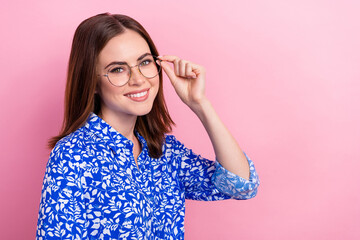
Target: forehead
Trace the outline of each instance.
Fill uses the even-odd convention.
[[[129,63],[135,63],[137,58],[146,52],[151,53],[150,49],[147,43],[144,38],[142,38],[136,31],[126,29],[125,32],[112,38],[109,41],[102,50],[99,55],[99,64],[105,64],[112,61],[125,61]]]

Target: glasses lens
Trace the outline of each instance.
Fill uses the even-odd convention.
[[[159,65],[154,61],[156,61],[156,57],[152,56],[147,56],[147,57],[143,59],[139,65],[139,69],[143,76],[144,76],[147,78],[152,78],[158,75],[161,69]]]
[[[131,68],[126,64],[116,64],[111,67],[108,71],[107,77],[112,84],[116,86],[123,86],[129,81],[131,72]],[[153,78],[158,75],[161,70],[161,66],[156,63],[156,57],[151,55],[150,55],[141,60],[141,61],[138,65],[138,67],[142,75],[147,78]]]
[[[109,69],[108,74],[109,81],[114,85],[117,86],[121,86],[125,85],[128,81],[130,76],[130,68],[126,64],[122,64],[120,65],[114,65]]]

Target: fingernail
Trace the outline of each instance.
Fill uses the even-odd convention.
[[[162,56],[163,55],[159,55],[158,58],[161,58]]]
[[[158,60],[156,60],[156,63],[160,65],[161,65],[161,62]]]

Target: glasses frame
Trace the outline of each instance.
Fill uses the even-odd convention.
[[[151,79],[159,75],[162,69],[161,65],[157,64],[156,62],[157,60],[161,62],[163,60],[158,59],[157,56],[153,55],[146,55],[148,56],[152,56],[154,58],[156,66],[158,69],[158,71],[156,75],[152,77],[146,77],[141,71],[139,65],[142,63],[136,64],[138,65],[131,66],[127,63],[124,63],[129,67],[130,71],[129,77],[128,79],[125,83],[121,85],[117,85],[113,83],[110,79],[109,75],[110,68],[107,73],[108,74],[100,75],[106,77],[110,83],[114,86],[119,87],[121,87],[125,85],[130,81],[132,74],[132,68],[137,67],[137,68],[141,75],[148,79]]]

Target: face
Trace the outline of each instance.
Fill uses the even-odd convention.
[[[151,54],[150,48],[145,40],[137,33],[131,30],[126,30],[125,32],[111,39],[99,54],[97,66],[97,72],[99,76],[97,91],[101,98],[101,114],[104,119],[109,118],[121,118],[142,116],[150,112],[159,88],[159,76],[150,79],[145,77],[139,72],[137,67],[133,67],[131,70],[131,78],[126,84],[120,87],[112,85],[104,74],[108,74],[108,70],[112,68],[111,63],[116,62],[125,62],[130,66],[134,66],[141,63],[143,61],[137,59],[147,53]]]

